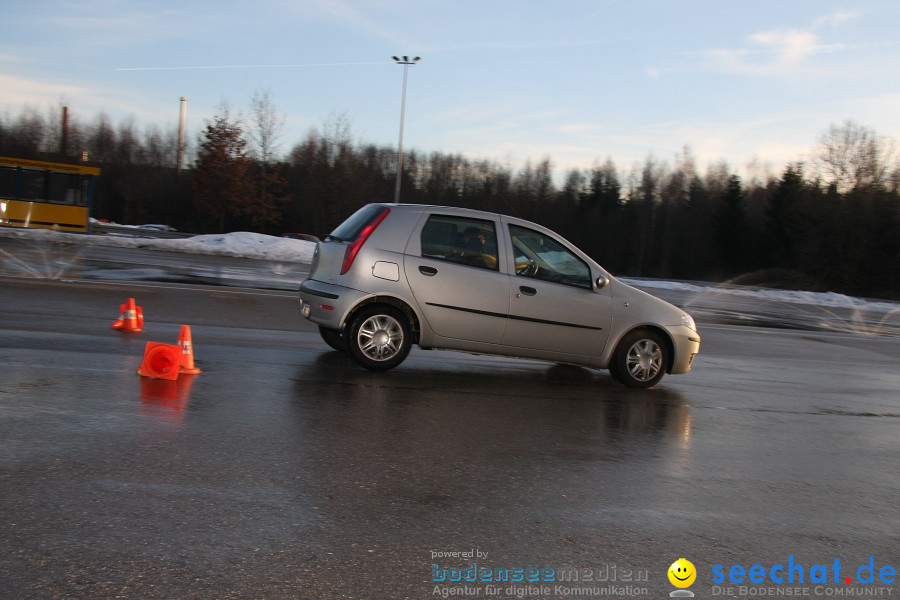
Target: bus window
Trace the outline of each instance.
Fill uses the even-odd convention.
[[[47,200],[54,202],[76,205],[85,205],[82,199],[81,186],[82,177],[78,175],[59,173],[49,173],[49,192]]]
[[[12,199],[16,197],[16,171],[9,169],[4,169],[0,168],[0,198],[8,199]]]
[[[45,173],[42,171],[24,170],[23,168],[21,182],[21,199],[28,201],[41,201],[45,200]]]

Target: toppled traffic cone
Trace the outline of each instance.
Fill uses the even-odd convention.
[[[112,328],[126,332],[140,332],[143,328],[143,314],[141,308],[135,305],[135,298],[129,298],[127,304],[120,305],[121,315],[112,325]]]
[[[181,353],[180,374],[197,374],[201,372],[201,369],[195,367],[190,326],[188,325],[182,325],[180,331],[178,344],[181,348]]]
[[[181,353],[181,347],[177,345],[147,342],[143,359],[137,373],[144,377],[171,380],[177,379],[180,373]]]

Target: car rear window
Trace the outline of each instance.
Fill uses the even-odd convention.
[[[375,221],[386,211],[391,210],[387,207],[382,205],[370,204],[361,208],[357,211],[331,232],[330,237],[347,242],[355,242],[365,228]]]

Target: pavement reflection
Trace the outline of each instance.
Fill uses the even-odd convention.
[[[182,375],[176,380],[169,380],[140,377],[140,389],[141,415],[161,417],[168,421],[175,422],[182,422],[190,400],[191,389],[195,375]]]
[[[366,372],[350,364],[346,355],[324,352],[316,361],[299,369],[294,381],[293,410],[302,439],[333,440],[336,444],[311,454],[309,464],[335,494],[352,487],[369,508],[384,502],[383,509],[392,511],[398,501],[407,504],[407,508],[428,512],[430,507],[502,510],[512,496],[542,512],[561,494],[596,505],[610,494],[599,482],[605,478],[653,480],[690,462],[692,424],[690,410],[682,393],[662,388],[644,391],[624,390],[603,374],[572,366],[500,361],[478,369],[458,370],[452,365],[453,355],[440,357],[441,366],[416,365],[408,370],[395,370],[388,376]],[[362,505],[350,501],[336,510],[344,518],[353,518]],[[631,460],[635,465],[623,476],[616,464]],[[531,486],[540,480],[540,490]]]

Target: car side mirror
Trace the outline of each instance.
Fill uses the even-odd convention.
[[[596,280],[595,284],[597,290],[601,290],[605,288],[610,282],[609,278],[604,275],[600,275]]]

